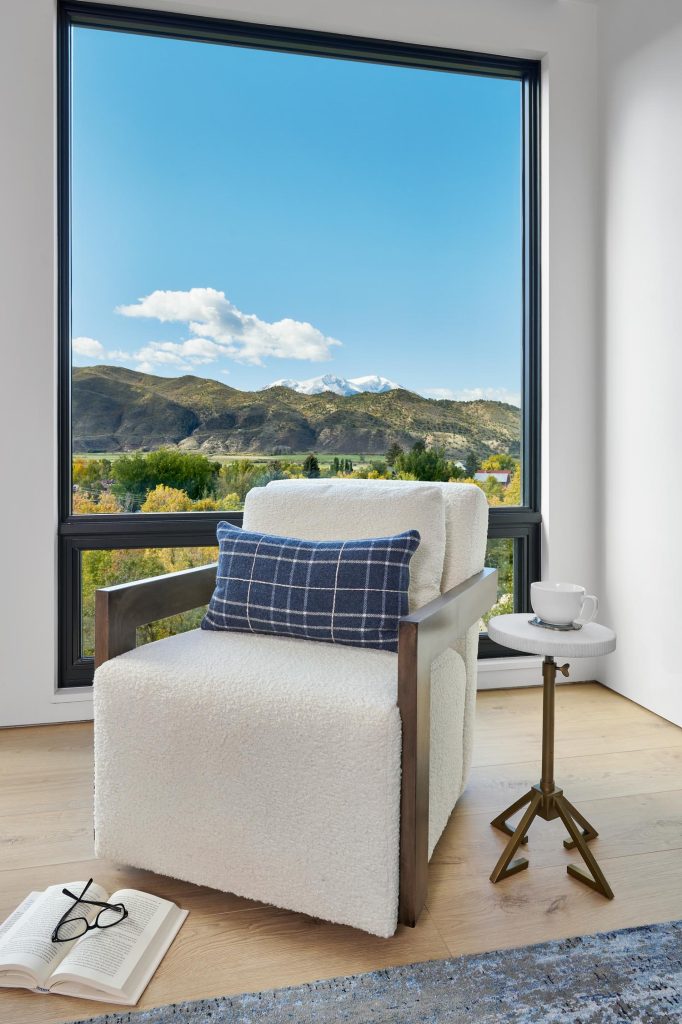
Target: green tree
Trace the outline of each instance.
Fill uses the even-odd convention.
[[[149,492],[144,502],[141,506],[141,512],[153,512],[157,513],[168,512],[185,512],[193,510],[193,503],[185,491],[180,489],[169,487],[163,484],[158,484],[154,490]]]
[[[92,495],[100,493],[104,486],[105,482],[111,478],[112,464],[109,459],[89,459],[81,457],[77,457],[72,460],[72,483],[81,491]]]
[[[513,548],[514,542],[512,538],[497,538],[488,540],[487,544],[485,564],[490,567],[498,569],[498,598],[507,593],[513,592]]]
[[[504,496],[504,503],[507,505],[512,505],[516,506],[521,504],[521,475],[519,462],[517,462],[508,485],[506,488]]]
[[[495,472],[514,471],[518,466],[518,460],[506,453],[497,453],[487,458],[483,463],[481,469],[486,472]]]
[[[253,487],[264,486],[272,480],[284,479],[291,474],[286,471],[287,464],[274,460],[268,463],[257,463],[247,459],[235,459],[235,461],[225,464],[221,469],[218,482],[218,494],[219,508],[227,510],[234,506],[222,503],[232,501],[236,494],[240,503],[244,502],[246,495]]]
[[[210,563],[216,559],[218,548],[212,547],[145,549],[86,550],[82,552],[81,569],[82,644],[83,654],[87,656],[94,654],[94,614],[95,592],[98,588],[164,574]],[[193,609],[138,628],[139,642],[145,643],[199,627],[204,609]]]
[[[320,478],[320,468],[318,460],[315,454],[311,453],[305,459],[303,463],[303,475],[309,478]]]
[[[447,481],[460,478],[464,475],[462,470],[452,462],[446,459],[442,448],[435,447],[428,450],[423,441],[417,441],[409,452],[404,452],[396,459],[395,468],[401,478],[425,481]]]
[[[243,507],[243,503],[237,493],[228,493],[222,497],[216,498],[204,498],[192,503],[192,510],[197,511],[232,511],[239,510]]]
[[[403,454],[403,448],[395,442],[393,442],[386,453],[385,459],[387,464],[392,467],[394,466],[399,456]]]
[[[490,505],[510,505],[517,506],[521,504],[521,479],[520,462],[517,458],[505,453],[499,453],[491,456],[483,462],[482,470],[489,473],[510,472],[509,483],[505,485],[491,477],[483,482],[478,482],[486,494]]]
[[[221,468],[219,480],[219,491],[221,495],[229,493],[238,493],[242,502],[246,494],[261,476],[261,467],[257,465],[248,459],[237,459],[234,461],[226,464]]]
[[[491,610],[485,613],[483,620],[486,625],[491,617],[498,614],[514,612],[514,541],[510,538],[500,538],[498,539],[489,539],[487,545],[485,563],[487,567],[498,568],[498,580],[497,601]]]
[[[72,509],[74,515],[107,514],[116,514],[123,511],[119,503],[114,495],[105,491],[100,492],[98,496],[96,494],[79,491],[73,494]]]
[[[499,505],[504,503],[504,498],[505,490],[504,485],[491,476],[481,483],[481,487],[486,495],[489,505]]]
[[[474,478],[475,473],[479,471],[479,458],[474,452],[470,452],[467,456],[465,462],[465,473],[467,478]]]
[[[135,510],[139,509],[148,494],[160,484],[184,491],[190,499],[195,500],[215,494],[220,464],[209,460],[201,454],[183,452],[172,449],[160,449],[147,454],[137,453],[122,457],[113,464],[112,471],[114,482],[112,488],[113,493],[123,501],[124,505]]]

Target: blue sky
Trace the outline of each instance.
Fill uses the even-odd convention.
[[[305,379],[329,372],[348,377],[379,373],[423,394],[467,398],[479,394],[513,400],[520,390],[521,357],[520,88],[516,82],[81,29],[74,29],[73,114],[73,328],[75,365],[109,362],[163,375],[198,374],[251,390],[283,377]]]

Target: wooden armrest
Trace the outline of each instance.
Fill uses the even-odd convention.
[[[429,629],[447,626],[447,631],[455,639],[492,607],[496,600],[498,570],[493,568],[484,568],[460,584],[416,611],[401,619],[401,633],[404,623],[420,626],[427,625]]]
[[[208,603],[215,587],[217,562],[208,565],[114,586],[98,589],[95,596],[95,667],[110,659],[135,648],[137,627]]]
[[[485,568],[478,573],[400,621],[398,653],[398,704],[402,725],[401,834],[400,847],[400,896],[399,919],[402,923],[414,926],[425,901],[428,867],[430,723],[430,688],[432,661],[467,631],[495,603],[497,590],[497,569]]]

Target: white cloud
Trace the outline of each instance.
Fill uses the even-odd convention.
[[[469,401],[497,401],[520,407],[521,403],[520,394],[505,388],[477,388],[456,390],[448,388],[437,387],[423,389],[422,394],[426,397],[440,400]]]
[[[99,359],[106,358],[106,351],[101,343],[97,340],[89,337],[81,336],[72,339],[72,350],[75,355],[90,359]]]
[[[223,354],[222,349],[208,338],[192,338],[180,343],[153,341],[148,343],[137,351],[129,352],[122,350],[108,350],[96,339],[81,337],[72,339],[72,346],[75,356],[86,364],[102,362],[133,366],[142,372],[152,373],[161,368],[170,368],[181,371],[191,371],[194,367],[213,362]]]
[[[210,362],[222,355],[221,348],[214,342],[207,338],[199,337],[186,340],[178,347],[182,349],[182,354],[189,357],[195,361]]]
[[[203,338],[192,338],[180,343],[166,342],[150,342],[137,351],[129,354],[127,358],[138,364],[137,368],[144,372],[152,372],[153,368],[169,366],[182,370],[189,370],[194,367],[211,363],[220,357],[223,353],[221,348],[209,339]],[[110,353],[115,357],[120,357],[123,353]]]
[[[342,344],[337,340],[325,335],[311,324],[287,318],[274,322],[267,322],[252,314],[243,313],[233,305],[223,292],[210,288],[194,288],[187,291],[155,291],[131,305],[118,306],[117,312],[130,317],[154,318],[163,323],[186,323],[194,338],[182,343],[187,346],[194,340],[213,344],[215,348],[209,361],[220,356],[227,356],[239,362],[262,366],[266,358],[283,358],[322,361],[330,359],[332,348]],[[189,351],[174,353],[179,356],[192,356]],[[158,348],[157,352],[174,350]]]

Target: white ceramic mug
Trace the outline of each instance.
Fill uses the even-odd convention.
[[[586,624],[594,619],[598,610],[598,600],[596,596],[586,594],[584,587],[575,584],[560,582],[542,581],[531,584],[531,605],[537,617],[547,623],[555,625]]]

